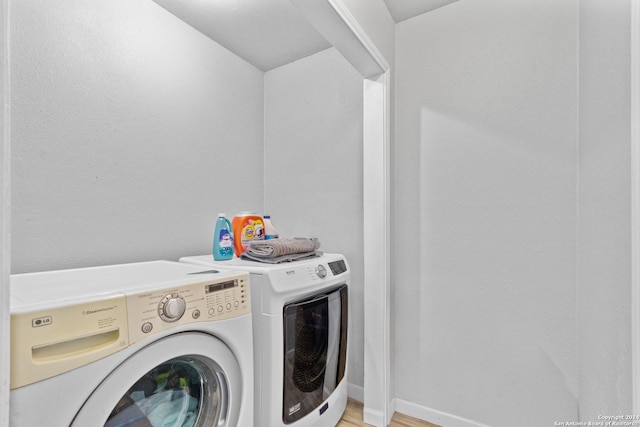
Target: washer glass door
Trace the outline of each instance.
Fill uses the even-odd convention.
[[[187,355],[169,360],[155,367],[141,377],[120,399],[106,421],[103,427],[119,427],[123,426],[140,427],[165,426],[188,427],[218,425],[228,390],[218,367],[209,359],[194,355]]]
[[[71,426],[138,427],[215,427],[235,425],[240,408],[229,406],[232,400],[237,402],[241,399],[230,399],[232,393],[240,394],[240,369],[230,350],[216,338],[206,334],[190,332],[167,337],[142,349],[126,360],[108,376],[90,397],[75,418]]]

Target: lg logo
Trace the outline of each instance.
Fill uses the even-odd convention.
[[[32,319],[32,327],[37,327],[46,326],[52,323],[52,317],[50,316],[45,316],[47,317],[43,317]]]

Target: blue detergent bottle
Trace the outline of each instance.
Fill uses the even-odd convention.
[[[213,247],[212,251],[214,260],[219,261],[232,259],[234,251],[233,242],[232,226],[230,222],[226,217],[225,213],[219,213],[218,216],[215,227],[213,242]]]

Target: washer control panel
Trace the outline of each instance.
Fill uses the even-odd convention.
[[[127,294],[127,308],[129,320],[129,340],[133,343],[159,332],[182,325],[197,322],[208,322],[229,319],[250,314],[249,274],[244,272],[230,274],[203,281],[174,286],[170,288],[154,289],[145,289]]]

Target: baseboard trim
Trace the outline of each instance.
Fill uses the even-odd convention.
[[[391,409],[391,413],[396,412],[445,427],[491,427],[488,425],[444,412],[433,409],[404,400],[395,398],[390,405]],[[381,426],[388,425],[388,420],[385,424],[382,412],[363,407],[363,414],[364,422],[374,426]],[[348,398],[361,403],[364,401],[364,387],[355,384],[347,383],[347,390]]]
[[[351,383],[347,383],[347,392],[348,398],[356,401],[361,403],[364,402],[364,388],[361,386],[356,385]]]
[[[388,425],[384,421],[382,411],[374,410],[370,408],[364,407],[363,410],[363,423],[378,427],[382,427]]]
[[[490,427],[488,425],[461,417],[433,409],[400,399],[395,399],[396,411],[403,414],[445,427]]]
[[[395,412],[396,403],[394,398],[388,405],[390,411],[388,415],[388,419],[384,423],[382,412],[365,407],[363,407],[363,419],[365,423],[374,426],[387,426],[390,422],[394,412]],[[349,399],[362,403],[364,402],[364,388],[360,386],[351,383],[347,383],[347,393]]]

